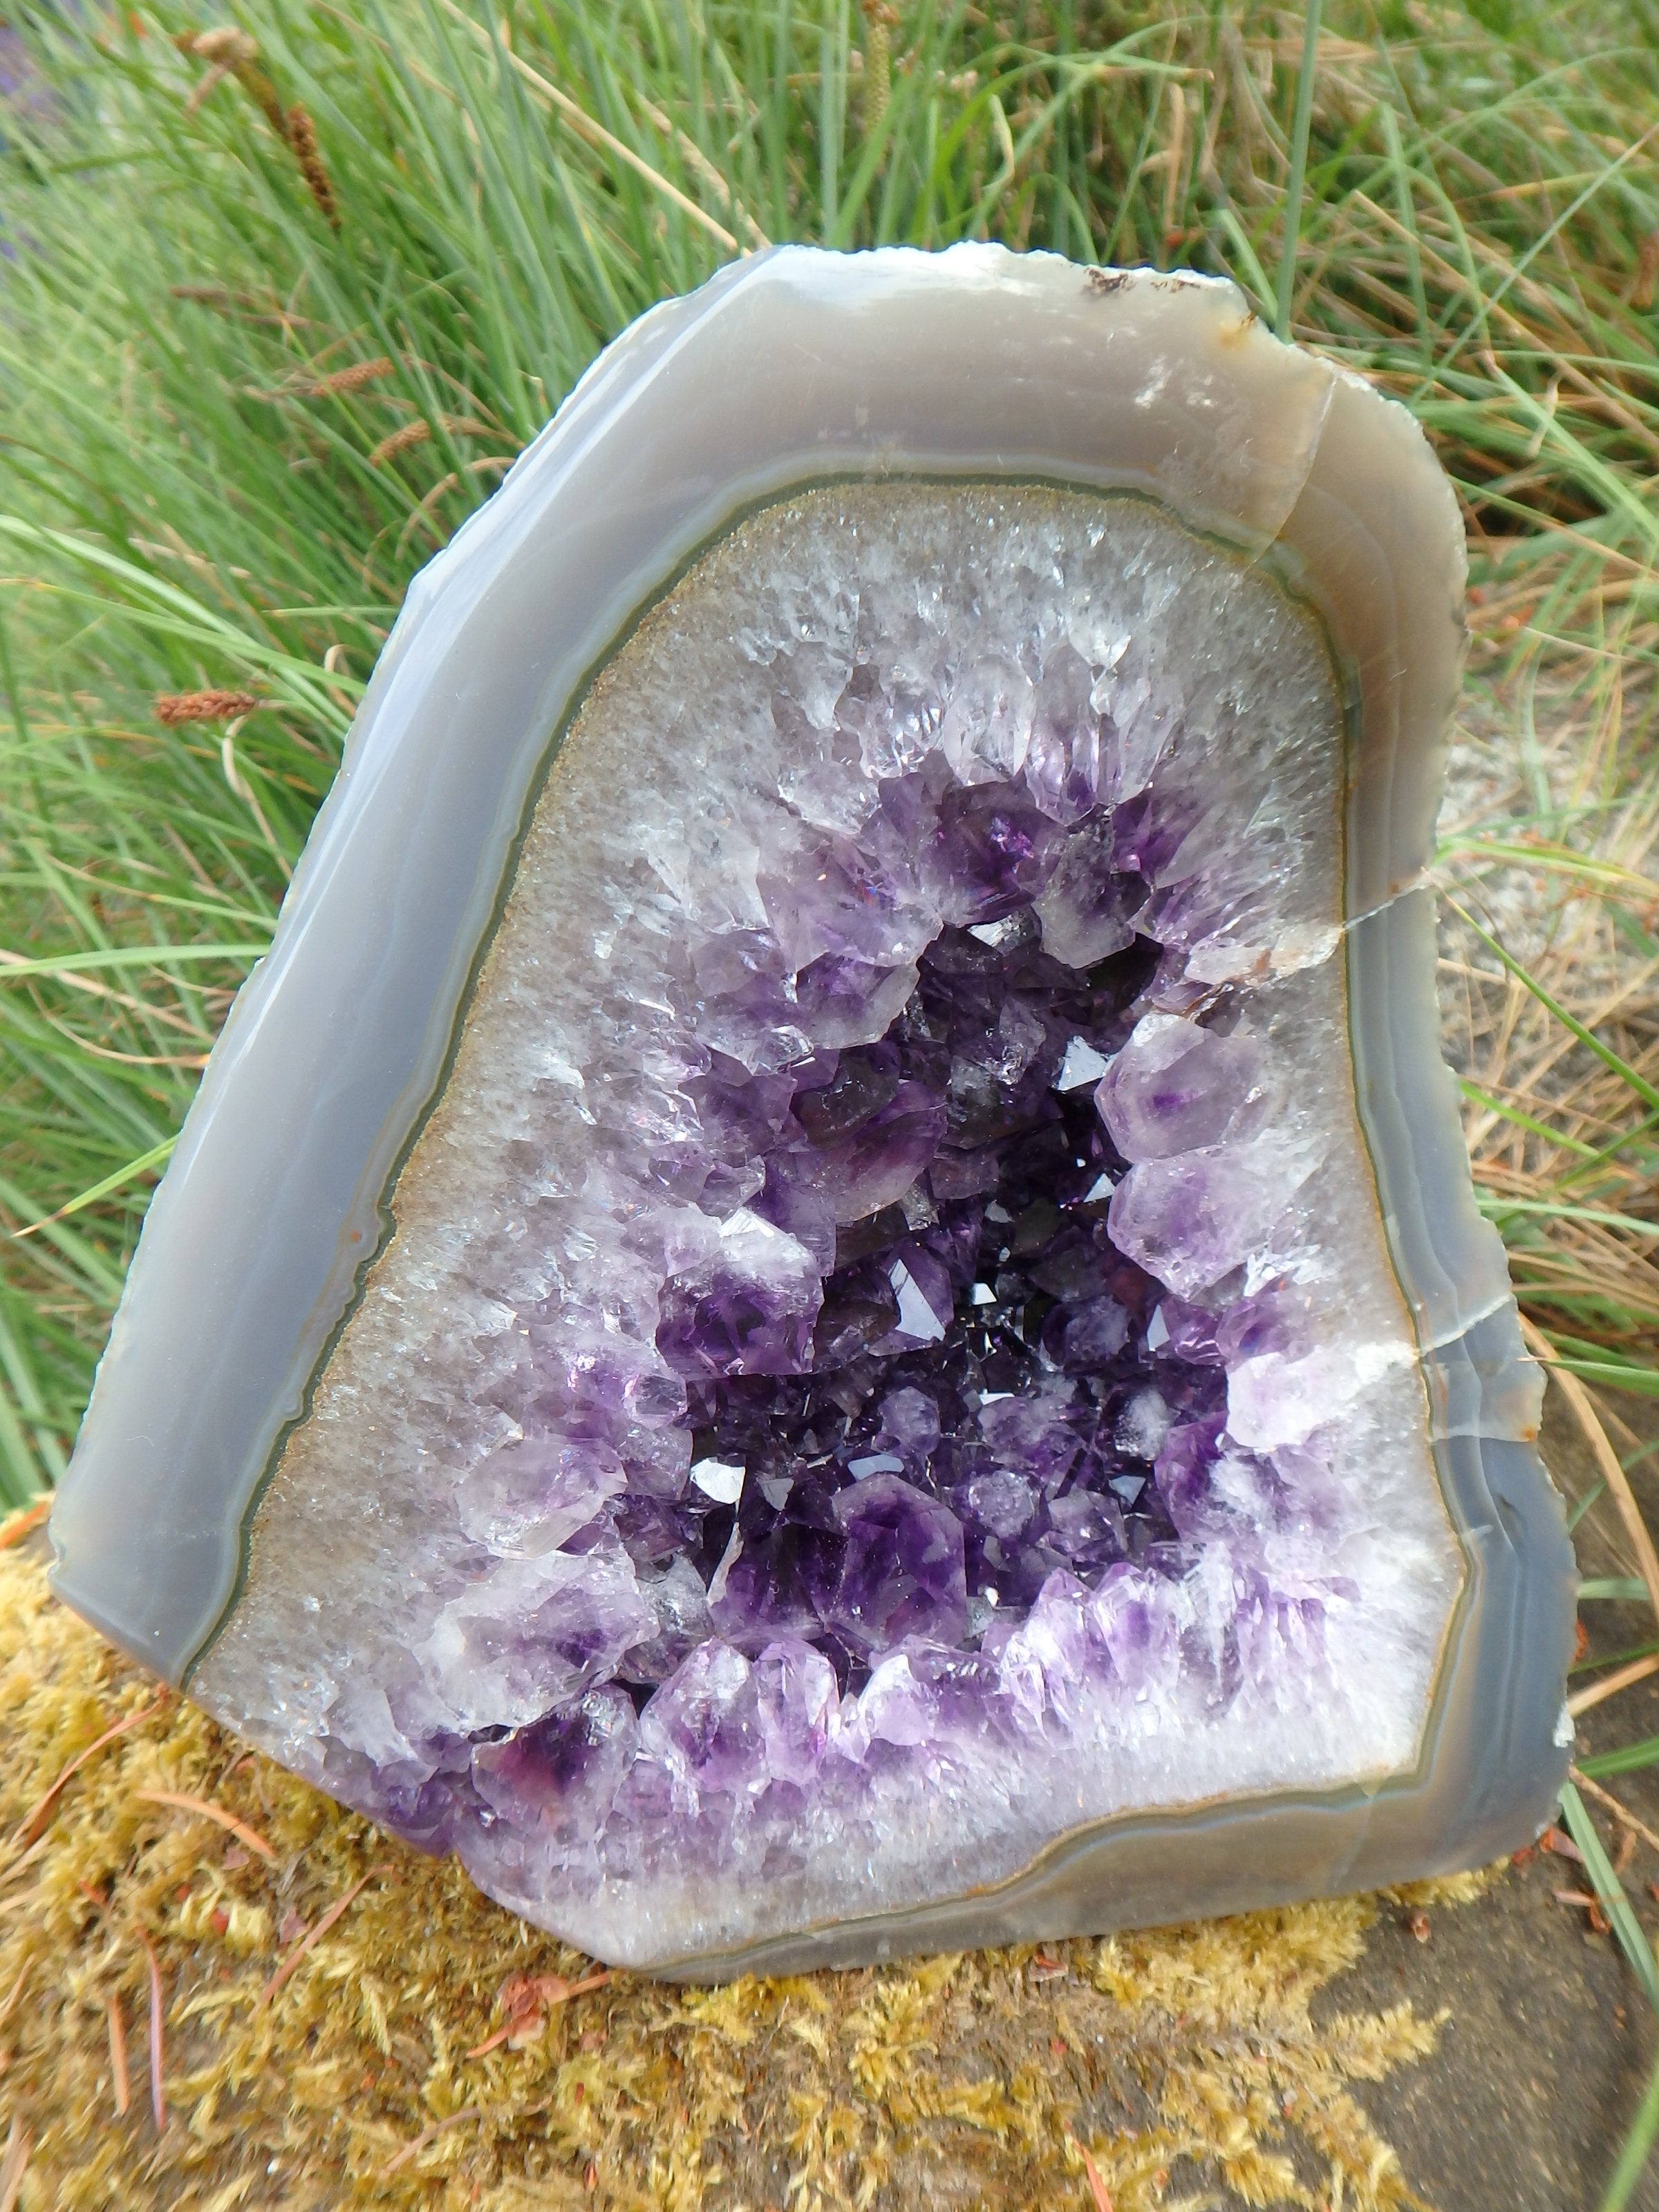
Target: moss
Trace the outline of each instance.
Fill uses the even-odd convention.
[[[402,2205],[510,2212],[533,2206],[779,2208],[1091,2204],[1096,2178],[1118,2212],[1197,2202],[1170,2169],[1182,2159],[1250,2204],[1383,2206],[1418,2203],[1352,2090],[1429,2052],[1437,2029],[1407,2006],[1313,2026],[1313,1994],[1359,1956],[1379,1902],[1353,1898],[1103,1940],[943,1957],[860,1972],[682,1990],[619,1973],[567,1997],[590,1963],[483,1899],[453,1863],[422,1858],[285,1774],[146,1680],[49,1596],[37,1546],[0,1551],[0,1822],[12,1840],[0,1850],[0,2127],[30,2139],[20,2212]],[[151,2102],[152,1954],[162,2020],[160,2132]],[[35,1808],[65,1767],[123,1719],[132,1724],[91,1755],[41,1813]],[[350,1899],[267,1999],[276,1972],[330,1910]],[[270,1861],[207,1814],[145,1794],[193,1799],[252,1831]],[[129,2108],[117,2115],[112,2007],[125,2047]],[[1468,1880],[1434,1890],[1442,1903],[1476,1892]]]

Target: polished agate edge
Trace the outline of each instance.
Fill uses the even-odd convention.
[[[1408,415],[1316,357],[1278,344],[1222,280],[1083,270],[1058,258],[968,245],[934,257],[901,249],[849,257],[789,247],[733,265],[696,295],[653,310],[602,356],[495,495],[412,585],[263,960],[237,999],[147,1221],[52,1522],[58,1595],[161,1675],[181,1681],[234,1601],[253,1503],[390,1220],[389,1187],[435,1092],[553,738],[629,623],[736,514],[808,483],[851,476],[1004,477],[1149,493],[1188,522],[1283,563],[1320,611],[1357,695],[1346,831],[1346,951],[1357,1091],[1392,1255],[1421,1346],[1438,1474],[1467,1564],[1418,1770],[1377,1788],[1115,1819],[1054,1844],[1013,1882],[957,1902],[848,1922],[685,1965],[693,1972],[817,1963],[1267,1901],[1468,1864],[1514,1844],[1544,1819],[1565,1763],[1561,1698],[1571,1629],[1571,1561],[1559,1507],[1533,1445],[1542,1378],[1523,1355],[1500,1241],[1477,1213],[1434,1007],[1432,896],[1424,885],[1461,655],[1462,532],[1450,490]]]

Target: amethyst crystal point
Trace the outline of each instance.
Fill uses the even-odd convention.
[[[1461,549],[1451,495],[1405,415],[1255,327],[1229,287],[962,247],[945,256],[773,254],[628,333],[411,595],[264,963],[238,1003],[149,1220],[54,1525],[64,1595],[292,1768],[430,1849],[453,1848],[489,1893],[605,1957],[688,1974],[1108,1926],[1468,1864],[1529,1833],[1559,1779],[1570,1566],[1496,1239],[1475,1216],[1435,1034],[1425,855],[1456,662]]]

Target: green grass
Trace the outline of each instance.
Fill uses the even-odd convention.
[[[174,6],[37,17],[27,32],[52,95],[0,162],[0,1503],[21,1502],[62,1472],[145,1205],[234,989],[261,947],[408,577],[478,504],[603,344],[647,305],[769,239],[935,246],[982,234],[1078,258],[1230,272],[1267,318],[1401,397],[1434,439],[1466,506],[1474,584],[1466,726],[1492,782],[1466,791],[1443,847],[1449,1023],[1483,1202],[1504,1234],[1524,1305],[1604,1405],[1633,1465],[1659,1382],[1659,5],[1351,0],[1160,8],[927,0],[889,9],[830,0],[517,0],[503,15],[446,0],[247,0],[234,19],[258,53],[191,104],[209,61],[174,44],[214,20]],[[155,698],[211,687],[250,692],[258,707],[234,722],[163,724]],[[311,116],[337,228],[270,115],[299,105]]]

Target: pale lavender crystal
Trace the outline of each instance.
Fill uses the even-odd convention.
[[[501,1446],[473,1468],[459,1488],[459,1518],[465,1533],[499,1554],[548,1553],[560,1549],[601,1516],[605,1503],[628,1489],[628,1476],[618,1457],[601,1446],[554,1439],[525,1440]]]
[[[646,1707],[640,1723],[641,1750],[663,1765],[679,1792],[695,1801],[703,1793],[739,1793],[757,1779],[765,1742],[753,1668],[742,1654],[723,1642],[713,1638],[697,1648]]]
[[[608,1526],[600,1544],[584,1553],[554,1551],[532,1559],[515,1559],[450,1601],[422,1650],[431,1680],[465,1726],[525,1725],[549,1713],[592,1683],[615,1674],[627,1651],[653,1634],[657,1626],[625,1552]]]
[[[1140,1024],[1122,1051],[1116,1054],[1096,1095],[1100,1115],[1121,1155],[1132,1163],[1156,1159],[1222,1145],[1261,1125],[1270,1105],[1262,1080],[1263,1051],[1253,1039],[1221,1035],[1173,1016],[1153,1016]]]
[[[1210,1290],[1247,1261],[1273,1255],[1277,1225],[1316,1164],[1304,1148],[1266,1137],[1251,1145],[1222,1146],[1137,1164],[1123,1179],[1111,1200],[1109,1220],[1114,1243],[1149,1273],[1182,1295],[1192,1297]]]
[[[1076,967],[1087,967],[1131,945],[1135,935],[1132,913],[1144,902],[1144,891],[1136,878],[1126,878],[1114,866],[1113,824],[1103,809],[1088,814],[1066,841],[1054,872],[1033,907],[1041,926],[1044,950],[1058,960]]]
[[[811,1784],[824,1758],[839,1712],[840,1697],[835,1670],[821,1652],[803,1640],[787,1638],[767,1644],[756,1664],[755,1675],[767,1774],[775,1781],[804,1786]]]

